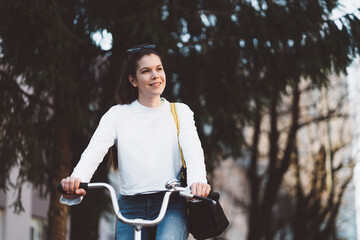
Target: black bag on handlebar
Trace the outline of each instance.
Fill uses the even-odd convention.
[[[195,239],[205,239],[215,237],[221,234],[227,227],[229,223],[219,202],[220,193],[211,192],[208,197],[216,201],[217,205],[214,205],[209,201],[194,202],[188,201],[187,205],[188,207],[188,223],[189,231]],[[181,177],[181,186],[187,186],[186,175],[187,177],[186,166],[181,147],[179,141],[179,146],[182,160]],[[176,108],[174,103],[171,103],[171,110],[176,124],[178,137],[179,137],[179,123]]]
[[[189,231],[195,239],[205,239],[215,237],[221,234],[228,227],[229,223],[219,202],[215,205],[208,201],[194,202],[188,201],[188,207],[189,211],[188,222]]]

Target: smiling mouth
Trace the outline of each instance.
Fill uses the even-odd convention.
[[[161,85],[161,82],[157,82],[157,83],[148,84],[151,86],[157,86]]]

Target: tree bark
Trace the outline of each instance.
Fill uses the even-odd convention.
[[[66,240],[66,226],[69,209],[67,205],[61,204],[59,201],[61,195],[57,192],[56,188],[58,183],[60,182],[62,178],[70,175],[70,163],[71,157],[70,144],[70,131],[69,127],[65,124],[57,122],[55,128],[54,155],[50,172],[49,180],[50,192],[50,203],[48,215],[48,222],[49,222],[47,239],[56,240]]]
[[[264,237],[267,239],[272,239],[274,233],[272,230],[272,209],[276,200],[281,183],[284,175],[288,169],[291,161],[291,153],[293,152],[296,138],[296,134],[298,129],[299,107],[300,93],[298,84],[294,84],[293,89],[292,111],[291,114],[292,123],[288,135],[284,155],[280,161],[278,155],[279,148],[277,147],[278,137],[279,137],[276,123],[279,119],[276,110],[277,99],[278,95],[273,95],[275,96],[273,100],[270,113],[271,121],[270,148],[270,152],[269,156],[270,160],[268,172],[268,180],[266,184],[265,191],[261,207],[261,215],[258,219],[258,222],[261,222],[261,230],[262,232],[258,239]]]
[[[259,177],[257,173],[258,168],[257,164],[258,158],[258,149],[260,134],[261,120],[261,116],[259,106],[257,106],[256,109],[255,116],[254,129],[254,133],[252,142],[251,157],[251,161],[250,166],[247,173],[251,188],[251,199],[248,219],[249,223],[249,233],[247,239],[250,240],[258,238],[258,233],[257,229],[259,228],[257,220],[260,210],[258,205],[259,201],[259,187],[260,181]]]

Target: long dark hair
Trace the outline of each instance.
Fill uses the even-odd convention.
[[[138,47],[142,49],[136,53],[127,53],[127,57],[123,63],[122,73],[114,94],[113,105],[122,104],[130,104],[138,98],[138,89],[131,84],[129,80],[129,76],[136,77],[136,70],[138,66],[138,61],[144,56],[153,54],[157,56],[161,59],[160,55],[153,49],[145,48],[141,48],[148,44],[141,45],[135,46],[131,48],[136,48]],[[117,148],[115,144],[109,149],[109,163],[115,168],[113,169],[118,169],[118,161]]]
[[[136,70],[138,66],[138,61],[144,56],[153,54],[157,56],[161,59],[160,55],[154,50],[145,48],[138,52],[134,54],[129,52],[126,58],[123,63],[123,70],[119,82],[115,91],[113,105],[120,104],[129,104],[138,98],[138,89],[131,84],[128,78],[130,75],[135,78],[136,76]],[[133,48],[143,46],[142,44],[138,46],[134,46]]]

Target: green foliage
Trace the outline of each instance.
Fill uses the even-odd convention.
[[[68,122],[74,130],[89,128],[89,104],[96,98],[95,91],[92,86],[96,84],[94,74],[98,52],[85,29],[80,28],[81,23],[74,24],[75,14],[72,1],[25,1],[17,1],[7,2],[1,1],[0,6],[0,31],[2,55],[1,62],[1,76],[0,80],[1,90],[1,109],[0,113],[1,125],[0,152],[1,163],[0,188],[6,189],[9,178],[10,168],[16,165],[20,167],[20,176],[37,186],[46,186],[49,179],[49,170],[57,150],[53,148],[54,140],[54,121]]]
[[[176,65],[171,71],[176,73],[177,80],[180,84],[180,98],[189,103],[200,115],[197,120],[203,125],[209,124],[212,130],[211,134],[206,135],[200,127],[201,135],[209,158],[213,158],[215,152],[220,152],[225,155],[237,156],[242,153],[241,146],[243,146],[241,125],[253,119],[253,101],[266,106],[273,92],[284,91],[289,84],[297,82],[302,78],[311,78],[313,87],[327,86],[327,75],[331,72],[346,72],[346,68],[358,52],[358,30],[356,26],[359,19],[353,15],[334,20],[330,19],[331,12],[337,5],[337,1],[206,1],[191,2],[197,7],[188,6],[186,1],[170,1],[168,5],[170,19],[177,17],[182,25],[181,32],[177,35],[182,47],[171,56]],[[197,21],[195,15],[199,15],[203,18],[207,18],[209,23]],[[339,27],[336,22],[344,23]],[[189,35],[183,39],[185,33]]]

